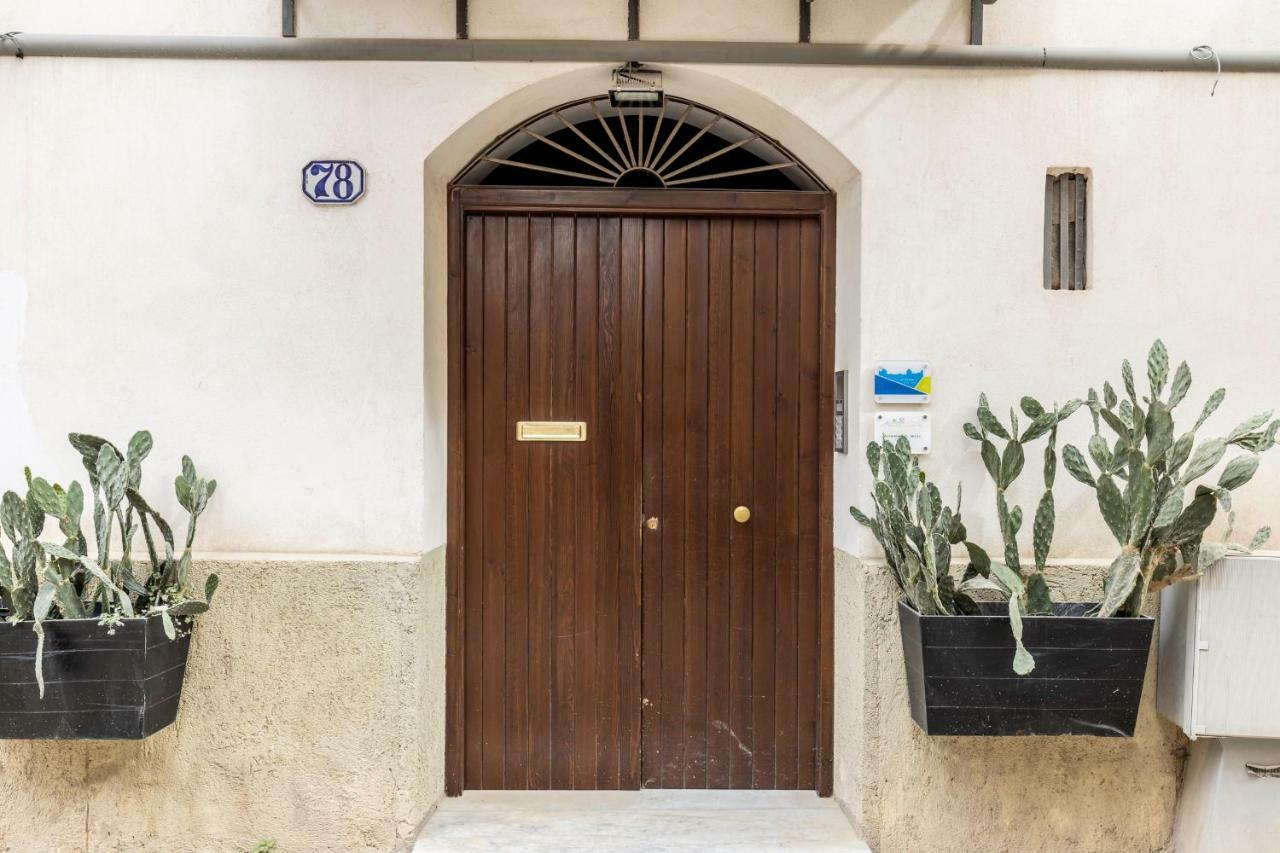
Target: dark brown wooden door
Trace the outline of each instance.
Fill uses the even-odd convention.
[[[821,387],[829,339],[822,210],[737,212],[550,209],[510,200],[455,211],[451,452],[449,692],[449,789],[797,788],[830,791],[830,590],[829,399]],[[515,425],[522,420],[587,422],[586,442],[518,442]],[[467,190],[468,196],[503,201],[503,190]],[[737,506],[749,509],[750,520],[734,521]]]

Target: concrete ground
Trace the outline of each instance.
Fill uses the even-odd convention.
[[[835,801],[809,792],[648,790],[619,792],[500,792],[476,791],[442,801],[418,840],[413,853],[506,853],[686,853],[869,853],[869,847],[858,837]]]

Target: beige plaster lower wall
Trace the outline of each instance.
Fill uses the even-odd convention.
[[[1154,647],[1135,738],[989,738],[925,737],[910,718],[896,611],[897,589],[881,565],[836,551],[836,716],[835,795],[878,853],[959,853],[1043,850],[1079,853],[1141,853],[1163,849],[1170,834],[1185,743],[1174,726],[1156,715]],[[1047,572],[1057,600],[1094,600],[1101,586],[1101,566],[1051,566]]]
[[[224,578],[216,605],[197,627],[178,724],[142,743],[0,742],[0,852],[99,853],[162,849],[170,853],[246,851],[257,839],[272,837],[289,853],[379,853],[406,849],[442,792],[444,743],[444,558],[439,549],[419,560],[222,559],[201,564]],[[918,731],[908,714],[893,584],[878,564],[836,551],[835,795],[879,853],[1054,850],[1139,852],[1160,850],[1170,833],[1183,745],[1174,728],[1154,714],[1154,664],[1150,666],[1136,738],[927,738]],[[1098,588],[1100,567],[1051,567],[1050,579],[1060,599],[1086,599]]]
[[[861,760],[864,754],[866,692],[863,687],[866,670],[864,638],[866,619],[864,604],[865,585],[858,560],[843,550],[835,549],[834,656],[834,718],[833,795],[847,811],[854,823],[861,827],[867,823],[862,792],[867,779]]]
[[[196,627],[179,718],[175,726],[143,742],[0,742],[0,851],[53,853],[160,850],[170,853],[246,852],[258,839],[275,838],[287,853],[386,853],[407,848],[443,790],[444,648],[444,556],[442,548],[421,558],[329,559],[212,559],[199,566],[223,578],[214,607]]]

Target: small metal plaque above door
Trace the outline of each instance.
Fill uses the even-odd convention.
[[[577,421],[518,421],[516,435],[518,441],[537,442],[585,442],[587,437],[586,423]]]

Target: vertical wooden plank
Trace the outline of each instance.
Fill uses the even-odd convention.
[[[508,449],[506,476],[507,486],[505,562],[507,574],[506,595],[506,708],[504,789],[528,789],[529,713],[529,567],[529,444],[515,440],[514,423],[529,418],[529,216],[508,217],[506,267],[507,317],[506,376],[508,413],[503,426],[503,440]]]
[[[643,454],[645,345],[644,340],[645,261],[643,220],[626,216],[621,225],[621,264],[620,324],[622,363],[613,416],[621,437],[615,454],[622,465],[620,493],[627,499],[620,516],[620,554],[618,594],[619,668],[619,788],[632,789],[641,787],[642,647],[641,643],[642,571],[642,539],[647,529],[644,525],[645,468]]]
[[[755,282],[755,222],[749,219],[734,219],[732,232],[731,420],[729,438],[731,446],[731,506],[751,505],[753,490],[753,428],[755,352],[754,348]],[[730,647],[729,651],[730,703],[727,734],[733,744],[730,766],[730,787],[752,788],[752,666],[753,526],[735,523],[731,528],[730,547]]]
[[[821,377],[819,369],[821,335],[819,302],[821,257],[821,236],[819,223],[811,218],[801,223],[799,288],[800,292],[800,356],[798,462],[799,531],[797,577],[797,684],[797,789],[816,788],[818,757],[819,636],[819,530],[824,522],[820,519],[818,481],[819,457],[818,400]]]
[[[820,302],[819,431],[819,517],[822,521],[820,529],[820,582],[819,591],[820,623],[819,646],[821,651],[820,670],[820,763],[817,789],[820,796],[831,796],[833,786],[834,611],[832,466],[833,460],[833,392],[835,321],[835,197],[828,196],[822,215],[822,260]]]
[[[1073,211],[1071,200],[1071,194],[1075,184],[1071,175],[1061,175],[1058,180],[1059,230],[1058,250],[1059,250],[1060,289],[1075,289],[1070,277],[1073,268],[1070,236],[1072,231],[1070,222]]]
[[[467,429],[476,438],[466,443],[466,493],[465,497],[466,539],[473,546],[465,549],[464,608],[467,614],[464,641],[468,663],[465,674],[465,788],[478,789],[483,787],[483,739],[484,603],[484,580],[483,549],[475,544],[483,542],[483,442],[475,439],[483,434],[484,216],[467,216],[466,229],[465,360],[464,364]]]
[[[529,786],[535,789],[551,788],[552,722],[552,658],[554,565],[552,560],[551,511],[549,498],[552,488],[551,452],[549,445],[529,444],[526,449],[529,459],[529,647],[528,651],[529,711]],[[551,324],[552,250],[552,219],[548,216],[535,216],[530,219],[529,324],[528,368],[529,372],[529,419],[539,420],[552,418],[552,328]]]
[[[1059,197],[1059,207],[1061,223],[1060,230],[1059,262],[1061,270],[1061,290],[1074,290],[1074,191],[1075,185],[1072,175],[1064,175],[1060,177],[1062,190]]]
[[[798,555],[799,400],[800,390],[799,352],[801,344],[800,303],[802,286],[799,263],[800,221],[793,217],[778,222],[776,431],[774,503],[776,566],[774,674],[776,686],[774,709],[776,752],[775,788],[795,789],[797,781],[797,734],[798,656],[797,635]]]
[[[663,717],[662,646],[662,551],[665,534],[662,494],[663,438],[663,220],[653,218],[644,220],[643,271],[643,451],[643,515],[660,521],[657,530],[644,527],[642,557],[642,758],[642,787],[660,787],[662,783],[662,721]]]
[[[552,671],[551,788],[572,790],[574,783],[575,677],[577,673],[575,665],[575,531],[574,500],[576,480],[574,449],[553,442],[549,445],[552,462],[551,502],[547,508],[551,524],[553,588],[553,652]],[[552,361],[552,419],[576,420],[577,402],[574,395],[575,285],[575,222],[572,216],[554,216],[552,223],[552,276],[551,289]]]
[[[776,484],[777,366],[777,313],[778,291],[777,272],[778,220],[758,219],[756,223],[755,294],[755,401],[753,417],[755,430],[753,444],[755,488],[749,505],[752,509],[753,547],[752,714],[753,788],[770,789],[775,787],[775,685],[776,533],[777,521],[772,499]]]
[[[685,435],[685,516],[687,523],[683,561],[684,568],[683,719],[684,741],[684,788],[703,788],[707,787],[707,586],[708,466],[708,219],[690,219],[686,227],[686,308],[685,372],[683,396],[686,402]]]
[[[616,216],[599,220],[597,265],[599,330],[598,335],[598,393],[588,401],[593,411],[590,438],[596,444],[593,455],[600,491],[592,506],[595,553],[596,590],[594,602],[596,626],[595,636],[598,683],[597,695],[596,788],[618,789],[620,776],[619,745],[620,734],[618,698],[627,671],[622,662],[619,597],[619,571],[622,557],[621,522],[627,514],[625,509],[628,479],[624,460],[619,453],[624,425],[620,420],[619,396],[623,391],[621,340],[620,263],[621,222]]]
[[[1044,285],[1046,289],[1057,290],[1060,286],[1058,271],[1057,231],[1057,216],[1056,177],[1048,174],[1045,181],[1045,204],[1043,261],[1044,267]]]
[[[503,788],[505,764],[504,719],[506,705],[505,634],[506,623],[505,592],[506,451],[508,444],[506,428],[506,216],[489,214],[485,217],[484,242],[483,310],[484,314],[483,381],[482,478],[479,483],[483,490],[483,605],[485,616],[483,636],[484,673],[483,680],[483,784],[486,789]]]
[[[708,469],[707,539],[706,678],[707,708],[707,788],[729,788],[731,755],[736,750],[727,728],[730,717],[729,685],[730,663],[730,541],[733,503],[731,496],[731,432],[730,391],[732,379],[731,348],[731,303],[733,220],[722,216],[709,221],[707,350],[708,354]]]
[[[1087,213],[1088,177],[1083,174],[1076,177],[1076,183],[1074,225],[1074,236],[1073,285],[1075,290],[1083,290],[1087,289],[1086,274]]]
[[[455,190],[450,199],[448,223],[448,412],[447,491],[448,495],[446,565],[447,600],[446,607],[446,793],[452,797],[462,793],[464,781],[465,708],[464,699],[466,659],[463,639],[467,611],[463,605],[464,590],[465,518],[464,513],[466,480],[464,476],[466,453],[464,406],[466,398],[464,380],[464,312],[466,237],[460,201]]]
[[[566,444],[563,451],[573,460],[575,475],[575,496],[572,511],[575,538],[574,635],[574,789],[592,789],[596,788],[597,714],[597,664],[595,654],[597,573],[602,569],[596,560],[595,537],[599,522],[596,481],[599,464],[600,436],[592,437],[588,423],[588,441],[582,444]],[[598,311],[598,216],[584,216],[576,219],[576,239],[575,276],[576,302],[574,348],[574,413],[568,419],[589,421],[596,410],[599,318]]]
[[[686,538],[687,510],[685,495],[686,470],[685,465],[686,255],[687,222],[673,217],[664,222],[663,289],[664,293],[663,356],[662,488],[663,526],[661,567],[663,623],[661,652],[662,662],[662,787],[684,787],[683,701],[684,595],[684,543]]]

